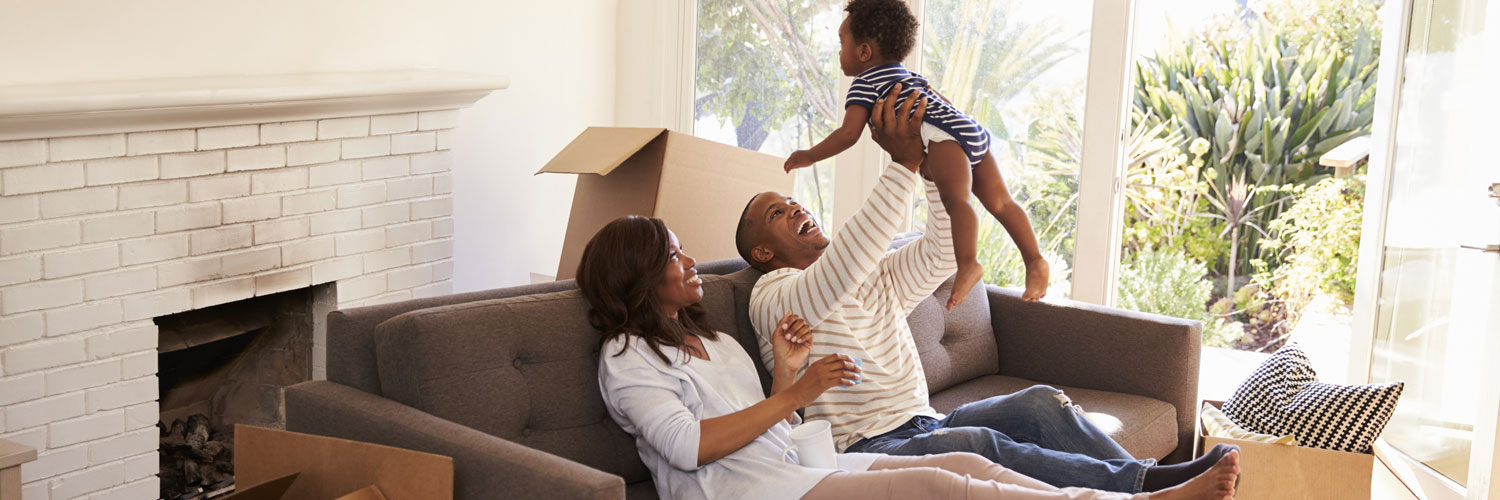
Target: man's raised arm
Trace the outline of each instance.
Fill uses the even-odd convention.
[[[892,99],[882,99],[873,110],[871,133],[877,143],[891,154],[892,163],[886,167],[871,195],[832,240],[824,255],[800,273],[769,274],[755,285],[750,302],[750,317],[757,331],[767,333],[775,331],[775,323],[787,310],[795,313],[815,327],[827,318],[843,299],[853,294],[875,269],[903,219],[902,214],[919,177],[917,173],[925,157],[919,134],[926,99],[907,98],[897,110]],[[899,95],[899,89],[893,89],[890,95]]]
[[[868,304],[894,304],[899,307],[898,316],[905,317],[919,303],[934,292],[957,268],[951,232],[951,220],[940,198],[938,188],[930,181],[924,181],[928,210],[923,236],[919,239],[906,245],[881,261],[876,272],[882,286],[868,288],[861,300]]]

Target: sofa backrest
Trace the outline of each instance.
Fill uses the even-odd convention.
[[[486,291],[493,298],[412,309],[402,303],[344,312],[344,327],[397,311],[366,333],[350,330],[335,331],[330,320],[330,379],[334,372],[332,350],[335,336],[360,337],[367,345],[373,391],[438,417],[621,476],[628,483],[649,479],[649,472],[639,460],[633,440],[607,415],[597,383],[597,361],[601,337],[587,322],[588,305],[581,293],[569,286],[567,290],[516,295],[507,289]],[[939,302],[947,299],[951,281],[922,303],[908,317],[932,393],[979,376],[997,373],[998,360],[984,287],[975,287],[963,306],[946,312]],[[712,328],[734,337],[754,360],[764,389],[769,390],[771,380],[760,362],[756,337],[748,319],[747,307],[751,290],[760,273],[739,263],[739,270],[725,275],[704,275],[704,303]],[[359,359],[354,339],[345,339],[349,359]],[[708,269],[725,270],[737,267],[718,265]],[[362,371],[345,369],[346,377]]]
[[[382,394],[375,355],[374,333],[377,325],[405,312],[450,305],[575,289],[576,285],[573,280],[525,285],[411,300],[379,305],[336,310],[327,315],[327,380],[375,394]]]

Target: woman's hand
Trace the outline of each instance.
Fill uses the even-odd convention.
[[[810,325],[800,317],[789,311],[778,321],[776,331],[772,334],[772,341],[774,366],[776,370],[794,376],[805,362],[813,344]]]
[[[804,373],[802,377],[795,382],[789,391],[796,399],[799,408],[808,406],[820,395],[828,389],[838,386],[850,386],[856,384],[862,376],[860,367],[856,365],[849,356],[841,354],[834,354],[825,357],[811,364]]]

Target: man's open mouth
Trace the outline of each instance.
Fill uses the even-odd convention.
[[[815,230],[815,225],[810,217],[808,220],[804,221],[801,225],[798,230],[798,235],[801,236],[809,234],[814,228]]]

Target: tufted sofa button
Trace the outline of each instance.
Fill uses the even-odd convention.
[[[517,370],[521,370],[524,364],[525,364],[521,358],[518,357],[513,360],[513,365]]]

